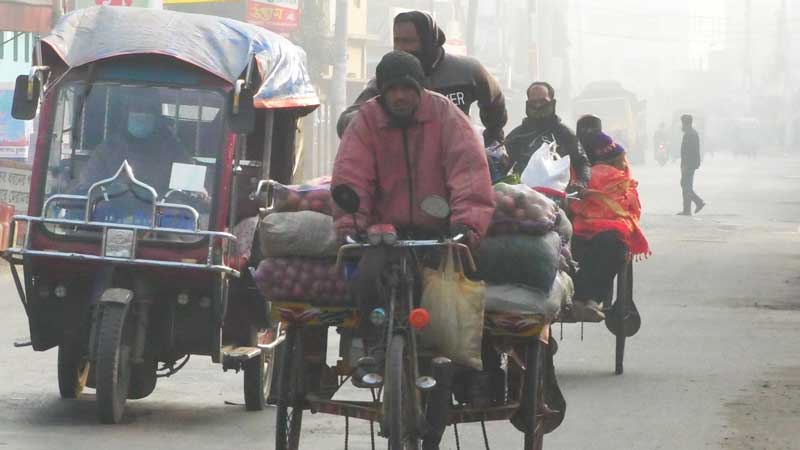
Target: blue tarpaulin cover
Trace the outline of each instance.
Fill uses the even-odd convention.
[[[156,54],[169,56],[196,66],[233,84],[242,74],[253,55],[262,83],[256,87],[254,103],[257,108],[286,108],[319,106],[319,101],[306,68],[304,50],[287,39],[266,29],[235,20],[213,16],[142,8],[100,6],[77,10],[62,17],[48,36],[43,39],[43,44],[48,46],[70,67],[76,67],[110,57],[138,54]]]

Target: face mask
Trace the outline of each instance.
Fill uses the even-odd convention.
[[[128,132],[134,137],[138,139],[144,139],[151,136],[155,130],[156,120],[156,116],[148,113],[130,113],[128,117]]]
[[[529,118],[536,119],[542,119],[551,117],[555,115],[555,106],[556,102],[557,101],[553,100],[543,106],[537,108],[532,105],[529,100],[526,104],[526,114]]]

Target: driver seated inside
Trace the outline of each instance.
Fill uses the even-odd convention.
[[[157,92],[138,88],[131,88],[125,95],[119,116],[124,127],[111,125],[109,136],[93,150],[84,170],[80,173],[69,192],[76,194],[85,194],[94,183],[114,176],[126,159],[133,170],[136,179],[154,188],[161,198],[169,191],[173,163],[194,164],[191,156],[169,128],[162,115],[162,105]]]
[[[465,114],[446,97],[423,88],[424,73],[420,62],[409,53],[394,50],[383,57],[376,69],[376,83],[380,94],[362,105],[353,121],[343,134],[333,168],[332,186],[348,185],[360,196],[360,209],[356,215],[357,227],[352,216],[337,209],[334,215],[337,232],[341,238],[352,236],[371,225],[390,224],[402,231],[422,229],[431,234],[414,234],[415,238],[464,233],[473,248],[487,229],[494,211],[492,189],[484,147]],[[377,247],[362,256],[357,279],[352,287],[363,316],[376,307],[381,306],[378,280],[385,265],[399,256],[391,249]],[[381,331],[364,319],[360,331],[369,355],[382,361],[382,349],[378,348]],[[421,209],[422,201],[431,196],[438,196],[448,201],[451,212],[449,219],[431,217]],[[382,364],[378,361],[376,369],[382,368]]]

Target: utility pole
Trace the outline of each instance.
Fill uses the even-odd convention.
[[[332,125],[346,107],[347,97],[347,63],[349,0],[336,0],[335,22],[334,29],[334,44],[333,49],[334,59],[331,83],[331,87],[329,95],[330,103],[330,118]],[[332,161],[334,142],[328,142],[329,156],[326,160],[326,163]]]
[[[783,148],[784,154],[789,154],[792,139],[794,120],[795,116],[793,108],[794,92],[791,65],[791,49],[792,35],[790,27],[791,25],[791,2],[787,0],[782,0],[781,10],[782,14],[782,20],[783,40],[782,44],[783,48],[782,62],[783,68],[783,79],[784,125]]]
[[[62,0],[51,0],[51,27],[55,25],[56,22],[60,19],[64,12],[64,8],[63,5]]]
[[[526,40],[527,42],[526,54],[528,55],[529,62],[528,77],[534,77],[538,80],[539,79],[540,65],[539,61],[541,60],[538,35],[539,25],[537,20],[538,16],[537,3],[538,0],[527,0],[527,4],[528,8],[527,12],[528,22],[534,25],[527,32]]]
[[[751,28],[751,0],[745,0],[745,54],[743,59],[744,79],[744,86],[746,94],[748,97],[748,107],[751,102],[749,98],[751,93],[752,79],[751,50],[751,43],[752,39]]]
[[[468,5],[467,28],[467,43],[466,41],[467,53],[470,55],[474,55],[475,51],[476,26],[477,24],[478,0],[469,0]]]

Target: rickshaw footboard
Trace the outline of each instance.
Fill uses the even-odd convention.
[[[312,413],[322,413],[359,419],[368,421],[379,422],[382,418],[382,403],[367,401],[338,401],[321,399],[310,393],[307,397]],[[513,402],[507,404],[485,408],[475,408],[467,406],[451,406],[449,413],[447,424],[476,423],[480,422],[509,420],[519,410],[519,403]]]

